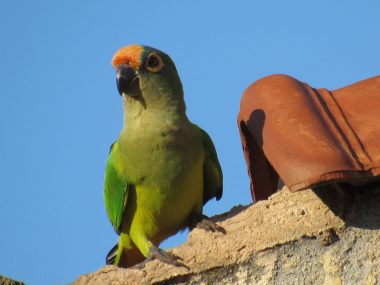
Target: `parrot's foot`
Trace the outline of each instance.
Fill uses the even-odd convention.
[[[218,232],[222,232],[220,233],[226,234],[226,230],[222,227],[213,222],[206,216],[202,214],[195,214],[191,216],[189,228],[191,230],[197,227],[207,231]]]
[[[182,263],[182,258],[171,253],[165,251],[155,246],[154,246],[150,248],[150,250],[149,257],[142,262],[132,267],[134,269],[142,269],[144,268],[146,263],[148,262],[156,259],[164,263],[178,267],[184,267],[189,270],[189,267]]]

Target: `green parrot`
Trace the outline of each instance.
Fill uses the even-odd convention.
[[[181,82],[173,62],[169,56],[161,51],[147,46],[131,45],[120,49],[115,53],[112,62],[116,72],[118,90],[123,99],[124,117],[124,126],[117,141],[112,144],[107,162],[104,185],[104,195],[107,214],[115,230],[120,236],[118,244],[107,254],[106,262],[121,267],[137,266],[151,259],[158,259],[166,263],[178,266],[183,265],[178,257],[159,248],[159,244],[168,237],[187,227],[191,229],[196,226],[214,231],[224,231],[224,229],[208,220],[202,213],[203,205],[214,197],[218,200],[222,197],[222,172],[214,145],[208,134],[196,125],[191,123],[186,115],[186,109]]]

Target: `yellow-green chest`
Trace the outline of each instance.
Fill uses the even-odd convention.
[[[204,151],[197,131],[190,124],[173,128],[155,128],[145,127],[144,131],[140,130],[129,136],[125,131],[126,137],[119,139],[120,147],[119,164],[122,175],[128,178],[132,185],[130,190],[126,212],[125,226],[127,231],[139,231],[150,239],[159,236],[167,236],[175,233],[186,225],[191,212],[201,213],[203,202],[203,175]]]

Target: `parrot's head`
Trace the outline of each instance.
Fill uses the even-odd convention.
[[[123,98],[126,105],[134,105],[138,104],[145,109],[154,106],[161,108],[170,105],[180,107],[184,110],[185,108],[182,85],[174,63],[168,55],[163,52],[148,46],[138,45],[129,45],[118,50],[114,55],[112,60],[112,64],[116,71],[116,80],[119,93]]]

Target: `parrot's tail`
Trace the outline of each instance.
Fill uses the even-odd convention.
[[[109,265],[114,265],[115,263],[116,258],[118,251],[118,244],[116,244],[109,252],[106,257],[106,264]]]
[[[145,258],[136,246],[133,245],[133,247],[129,249],[124,249],[121,255],[117,264],[116,263],[118,252],[118,250],[119,244],[116,244],[109,252],[106,257],[106,264],[109,265],[117,265],[115,266],[126,268],[131,267],[145,260]]]

